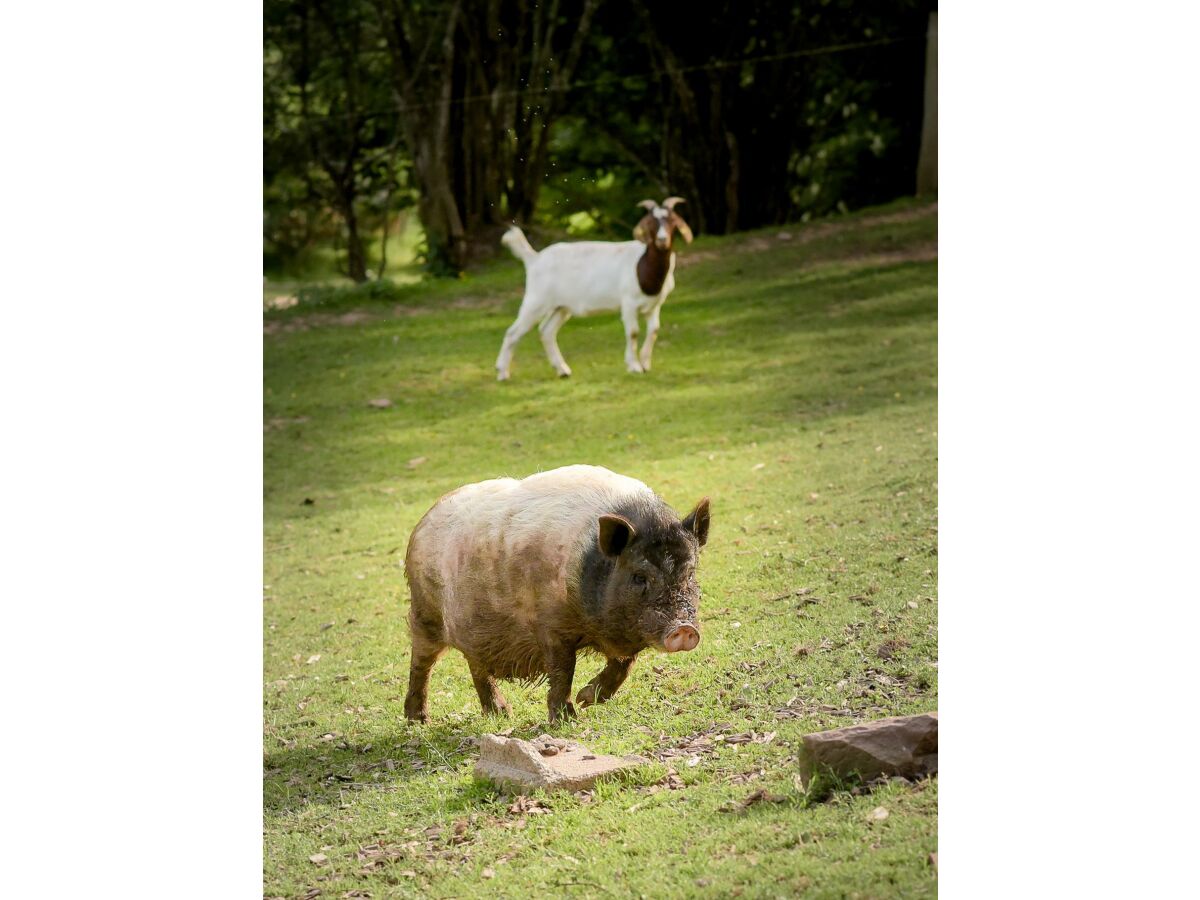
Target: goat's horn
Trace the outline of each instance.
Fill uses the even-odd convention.
[[[663,201],[662,206],[671,212],[676,204],[687,202],[683,198],[672,196]]]
[[[651,210],[655,209],[658,205],[655,201],[647,199],[647,200],[640,201],[637,205],[646,209]]]

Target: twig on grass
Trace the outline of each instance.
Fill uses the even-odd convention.
[[[585,881],[559,881],[553,883],[557,886],[587,886],[596,888],[606,894],[610,892],[597,883]]]

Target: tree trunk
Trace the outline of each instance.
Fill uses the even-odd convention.
[[[928,30],[925,87],[925,101],[921,141],[917,172],[917,196],[936,194],[937,190],[937,13],[933,11],[930,15]]]
[[[353,196],[344,197],[341,212],[346,225],[347,243],[347,273],[350,278],[357,283],[362,283],[368,280],[367,274],[364,248],[358,229],[358,221],[354,207]]]

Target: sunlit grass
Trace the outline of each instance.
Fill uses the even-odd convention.
[[[936,783],[889,787],[805,808],[793,779],[800,735],[866,718],[936,709],[936,264],[925,251],[936,240],[936,213],[902,205],[883,212],[909,219],[872,224],[880,211],[867,211],[823,232],[820,226],[698,240],[664,311],[654,370],[644,377],[624,372],[621,328],[615,315],[570,321],[559,335],[574,378],[556,379],[534,334],[518,347],[511,383],[497,384],[491,366],[521,294],[521,267],[508,259],[464,280],[423,284],[403,310],[380,304],[359,324],[310,326],[298,309],[271,318],[297,329],[265,337],[265,890],[268,896],[370,890],[374,896],[527,896],[545,893],[749,896],[932,895],[937,888],[927,857],[936,847]],[[410,727],[401,716],[407,672],[406,589],[399,564],[411,527],[440,494],[467,481],[532,472],[574,462],[596,463],[644,480],[680,511],[707,494],[713,501],[713,532],[701,564],[703,642],[692,654],[646,654],[616,698],[558,729],[606,752],[647,752],[718,723],[777,736],[769,743],[730,747],[679,770],[684,790],[648,792],[667,769],[657,764],[627,784],[603,785],[592,802],[553,796],[550,815],[517,816],[493,789],[472,779],[470,736],[511,726],[524,737],[544,730],[545,689],[504,686],[515,715],[506,723],[482,718],[463,658],[452,650],[433,672],[429,727]],[[719,808],[761,786],[790,799],[732,814]],[[356,852],[380,840],[402,855],[370,870]],[[577,672],[577,688],[600,668],[600,659],[584,658]],[[807,711],[802,718],[777,718],[790,701]],[[730,775],[761,771],[752,783],[732,784]],[[452,843],[453,824],[466,820],[465,841]],[[867,817],[880,804],[891,812],[881,823]],[[773,599],[807,586],[810,595]]]

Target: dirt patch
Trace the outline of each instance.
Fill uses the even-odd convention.
[[[893,265],[908,262],[930,262],[937,261],[938,255],[936,243],[928,243],[900,250],[877,254],[857,255],[848,258],[864,265],[877,266]]]
[[[310,421],[309,417],[305,416],[291,418],[279,417],[271,418],[265,421],[263,428],[264,432],[287,429],[288,426],[303,424]]]
[[[350,327],[379,321],[385,314],[362,309],[356,309],[338,314],[316,312],[294,316],[284,319],[265,319],[263,325],[263,335],[270,335],[303,332],[322,327]],[[461,297],[444,304],[414,306],[398,305],[391,309],[391,318],[399,319],[434,314],[448,310],[493,310],[501,308],[510,297],[502,296]]]
[[[375,316],[363,310],[352,310],[341,314],[314,313],[281,320],[271,319],[264,320],[263,329],[266,335],[307,331],[314,327],[333,326],[347,327],[364,324],[376,320]]]

